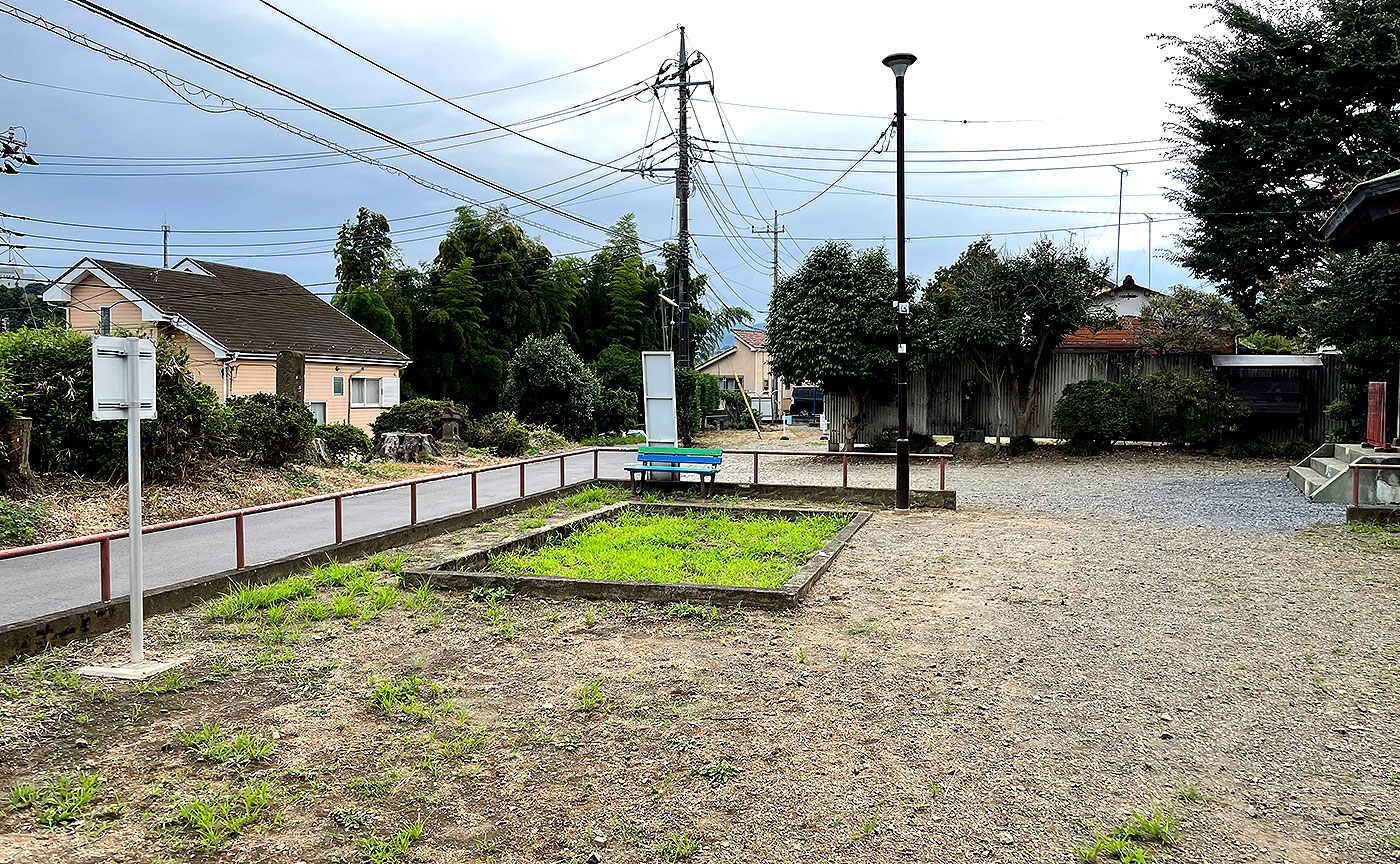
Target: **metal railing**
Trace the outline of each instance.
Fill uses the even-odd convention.
[[[478,478],[482,473],[515,470],[519,472],[519,498],[526,497],[526,466],[556,460],[559,464],[559,489],[566,487],[566,460],[592,454],[592,480],[600,479],[599,453],[604,452],[636,453],[636,447],[592,447],[379,484],[342,491],[148,525],[142,528],[142,536],[175,529],[232,520],[234,527],[235,564],[237,569],[246,568],[245,520],[248,516],[330,501],[334,503],[335,544],[344,543],[343,501],[347,498],[407,487],[409,491],[409,527],[418,524],[418,486],[460,477],[471,477],[470,510],[478,509]],[[99,547],[101,599],[105,603],[111,601],[111,541],[128,538],[128,531],[116,530],[28,546],[0,550],[0,561],[95,544]],[[752,455],[752,481],[756,486],[760,477],[759,456],[842,458],[842,488],[849,488],[849,465],[852,458],[896,458],[894,453],[739,449],[723,451],[725,455]],[[946,489],[946,464],[950,454],[910,454],[910,459],[939,460],[939,490]]]
[[[1351,471],[1352,481],[1352,507],[1360,507],[1360,472],[1364,470],[1383,471],[1400,471],[1400,464],[1390,463],[1352,463],[1348,466]],[[1385,506],[1383,505],[1369,505],[1373,506]]]

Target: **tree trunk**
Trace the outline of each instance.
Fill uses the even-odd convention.
[[[36,482],[29,462],[29,455],[32,426],[32,419],[22,417],[15,417],[0,424],[0,436],[3,436],[3,446],[0,446],[0,492],[16,496],[22,496],[33,490]]]
[[[862,394],[858,392],[853,388],[849,388],[848,392],[851,402],[851,412],[843,424],[843,451],[854,451],[856,438],[862,419],[863,406],[865,401]]]

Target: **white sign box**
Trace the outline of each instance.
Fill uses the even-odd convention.
[[[93,420],[127,420],[128,394],[128,340],[122,337],[93,336],[92,341],[93,363]],[[141,419],[153,419],[157,418],[155,377],[156,355],[154,343],[147,339],[138,339],[137,343],[139,352],[139,398]]]
[[[679,442],[675,386],[674,355],[670,352],[642,352],[644,409],[645,413],[644,420],[648,446],[678,446]]]

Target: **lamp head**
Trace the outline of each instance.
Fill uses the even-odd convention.
[[[883,63],[892,70],[897,78],[904,77],[907,68],[916,61],[915,55],[908,53],[895,53],[884,58]]]

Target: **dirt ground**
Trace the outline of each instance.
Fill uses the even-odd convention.
[[[1155,860],[1230,862],[1350,862],[1396,860],[1386,837],[1400,844],[1400,717],[1395,693],[1400,620],[1396,543],[1333,525],[1275,534],[1168,528],[1146,522],[990,508],[967,511],[877,512],[796,611],[779,613],[436,595],[425,602],[403,594],[376,618],[309,621],[296,633],[209,621],[197,610],[154,617],[147,625],[148,645],[196,658],[172,684],[89,689],[54,671],[122,651],[122,633],[79,644],[0,670],[0,789],[98,770],[104,781],[75,826],[37,828],[34,807],[0,814],[0,862],[210,861],[777,862],[1072,861],[1071,847],[1158,804],[1182,818],[1176,846],[1142,843]],[[269,809],[209,853],[176,817],[179,804],[213,788],[268,782]],[[271,757],[240,765],[195,756],[177,735],[212,722],[274,741]],[[435,717],[388,714],[370,703],[373,681],[412,675],[438,688]],[[457,553],[520,530],[529,513],[410,549],[426,558]],[[400,853],[381,841],[421,818],[424,832]]]

